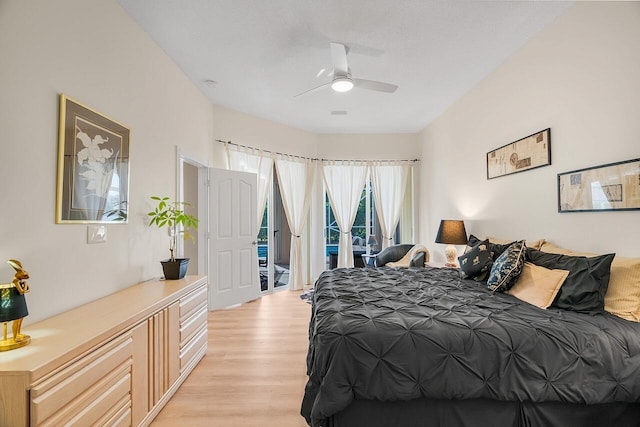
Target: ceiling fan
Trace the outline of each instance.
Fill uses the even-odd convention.
[[[330,42],[331,57],[333,68],[332,77],[332,81],[302,92],[293,97],[297,97],[321,90],[327,87],[331,87],[335,92],[345,92],[349,91],[355,87],[362,89],[388,93],[393,93],[399,87],[393,84],[377,81],[357,78],[353,78],[347,62],[347,47],[343,44]]]

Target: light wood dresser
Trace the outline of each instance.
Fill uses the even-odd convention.
[[[207,281],[205,276],[188,276],[180,280],[155,280],[144,282],[42,321],[23,327],[23,332],[31,336],[32,343],[22,348],[0,353],[0,426],[52,426],[75,425],[136,426],[150,423],[206,353],[207,345]]]

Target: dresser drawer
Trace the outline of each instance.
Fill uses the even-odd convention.
[[[207,319],[208,313],[206,306],[201,308],[195,312],[189,317],[187,319],[181,320],[180,325],[180,345],[181,347],[185,346],[190,339],[201,329],[207,327]]]
[[[181,374],[186,370],[192,369],[195,364],[195,361],[200,359],[206,351],[207,345],[207,329],[203,328],[189,341],[180,349],[180,370]]]
[[[90,420],[96,421],[119,405],[126,406],[126,401],[130,399],[132,352],[132,338],[126,334],[89,353],[35,386],[31,390],[31,425],[72,425],[81,420],[84,425]]]
[[[108,379],[102,381],[94,387],[79,395],[73,401],[56,412],[50,417],[40,423],[34,424],[42,427],[75,426],[81,427],[92,425],[110,425],[105,421],[100,423],[100,420],[108,420],[114,412],[119,411],[124,406],[131,406],[130,396],[131,378],[127,372],[122,375],[114,376]],[[127,422],[131,425],[131,418]]]
[[[98,426],[121,427],[129,427],[133,425],[132,420],[132,406],[130,401],[123,401],[122,406],[118,406],[114,407],[114,411],[106,415],[101,419],[94,424]]]
[[[98,426],[120,427],[131,426],[133,425],[132,420],[132,402],[127,395],[119,401],[99,419],[92,424]]]
[[[197,311],[202,307],[207,307],[207,286],[203,286],[200,288],[195,290],[189,294],[180,299],[180,308],[179,313],[180,319],[184,319],[191,316],[193,312]]]

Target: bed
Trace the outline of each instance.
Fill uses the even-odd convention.
[[[301,412],[308,424],[315,427],[366,426],[589,426],[593,425],[640,426],[640,325],[606,312],[588,313],[550,307],[544,310],[506,293],[492,291],[481,282],[462,278],[457,268],[382,268],[337,269],[324,272],[316,283],[310,324],[307,363],[308,381],[305,388]]]

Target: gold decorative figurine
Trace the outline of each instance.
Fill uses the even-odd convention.
[[[28,335],[21,334],[20,331],[23,319],[28,315],[28,311],[24,294],[29,292],[29,286],[26,280],[29,278],[28,272],[24,270],[20,261],[14,260],[9,260],[8,264],[12,266],[16,272],[11,283],[4,284],[0,284],[0,322],[3,322],[3,336],[0,342],[0,351],[5,351],[10,350],[24,346],[30,343],[31,339]],[[13,320],[12,331],[13,335],[10,339],[7,335],[7,323]]]

